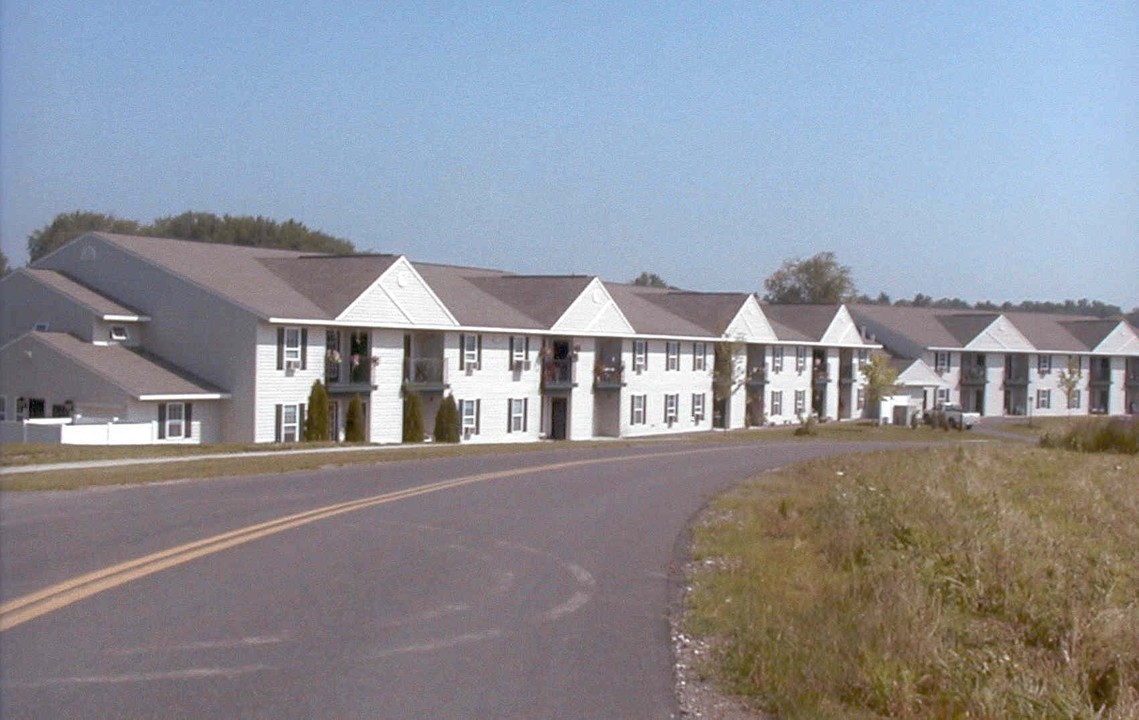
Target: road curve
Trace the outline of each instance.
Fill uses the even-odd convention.
[[[6,718],[74,717],[427,718],[675,718],[667,619],[674,546],[687,521],[713,493],[758,472],[816,456],[870,448],[866,445],[673,443],[656,441],[628,447],[544,450],[528,453],[332,468],[323,471],[58,493],[3,494],[0,501],[0,716]]]

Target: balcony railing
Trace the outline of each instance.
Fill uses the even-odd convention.
[[[441,392],[448,387],[447,366],[444,358],[413,358],[404,359],[404,373],[403,382],[405,389],[418,392]]]
[[[1006,376],[1004,382],[1006,386],[1018,387],[1027,386],[1029,382],[1029,380],[1027,372],[1015,372]]]
[[[966,366],[961,368],[961,384],[976,385],[987,383],[987,375],[986,368],[981,366]]]
[[[594,374],[594,388],[598,390],[608,390],[619,389],[624,386],[623,373],[624,369],[623,366],[613,367],[603,366],[595,367]]]
[[[1125,385],[1133,387],[1139,387],[1139,371],[1134,373],[1130,373],[1126,376],[1125,381]]]
[[[542,363],[542,390],[564,390],[571,389],[574,385],[574,363],[572,358],[552,359],[546,358]]]
[[[327,357],[325,363],[325,382],[326,388],[330,393],[367,392],[371,390],[372,368],[369,357],[351,357],[343,359],[336,357]]]
[[[815,384],[825,384],[829,382],[830,378],[829,371],[824,368],[819,369],[815,369],[812,374],[812,379]]]
[[[1111,385],[1111,380],[1110,375],[1092,375],[1089,381],[1090,386],[1101,387],[1107,387]]]

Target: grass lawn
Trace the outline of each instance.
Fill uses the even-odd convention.
[[[723,688],[782,718],[1138,718],[1139,702],[1139,456],[1090,454],[1008,445],[961,445],[824,459],[762,476],[715,500],[693,529],[693,555],[683,624],[687,633],[705,639],[713,649],[705,671]]]

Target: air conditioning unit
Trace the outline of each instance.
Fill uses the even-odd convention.
[[[464,427],[463,430],[463,439],[469,439],[474,433],[474,428],[470,427]]]
[[[291,374],[295,373],[300,366],[300,362],[297,360],[289,360],[285,362],[285,370],[287,374]]]
[[[515,372],[518,372],[523,370],[526,364],[524,360],[513,360],[512,367]]]

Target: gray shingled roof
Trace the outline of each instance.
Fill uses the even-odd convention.
[[[1057,351],[1076,352],[1085,351],[1091,347],[1070,331],[1065,322],[1074,320],[1072,315],[1065,315],[1009,312],[1004,314],[1035,348],[1045,351]]]
[[[833,321],[839,309],[839,305],[773,305],[763,304],[762,308],[779,340],[819,342]]]
[[[1088,350],[1092,350],[1100,344],[1119,324],[1121,320],[1089,319],[1067,319],[1059,323],[1085,345]]]
[[[940,314],[936,316],[938,321],[955,339],[960,346],[967,345],[999,318],[999,314],[993,313],[955,313],[953,314]]]
[[[35,332],[30,335],[31,339],[57,351],[80,365],[105,378],[111,383],[121,388],[134,398],[157,395],[194,396],[227,394],[223,391],[152,355],[145,354],[120,345],[101,346],[85,342],[65,333],[47,332]]]
[[[291,258],[259,258],[258,261],[293,288],[334,318],[338,316],[400,258],[395,255],[332,255],[328,256],[306,256]]]
[[[664,336],[699,336],[718,337],[718,335],[666,309],[661,305],[655,302],[656,294],[642,292],[639,287],[631,285],[605,282],[605,287],[635,331],[640,334]]]
[[[594,278],[587,276],[532,276],[502,275],[469,278],[472,284],[538,322],[540,327],[549,328],[557,322],[569,307],[581,294]]]
[[[26,267],[15,271],[26,274],[37,281],[70,298],[79,304],[89,309],[100,317],[113,316],[132,316],[142,318],[146,317],[142,313],[127,307],[104,295],[91,289],[55,270]]]
[[[246,308],[263,317],[280,317],[314,319],[331,319],[329,313],[292,286],[263,263],[265,259],[295,259],[307,255],[296,251],[228,245],[180,240],[95,233],[110,242],[204,288]]]
[[[481,278],[506,276],[500,271],[436,264],[412,262],[414,267],[461,325],[472,327],[494,327],[528,329],[543,329],[542,324],[524,312],[499,298],[492,292],[477,285],[475,281]]]
[[[723,335],[729,325],[750,297],[749,293],[707,293],[684,291],[643,292],[638,288],[633,289],[639,296],[700,327],[707,333],[718,337]]]
[[[896,334],[906,338],[920,347],[960,347],[961,343],[937,319],[939,311],[929,308],[919,308],[899,306],[865,305],[852,305],[848,307],[857,325],[861,325],[870,322],[887,327]]]

